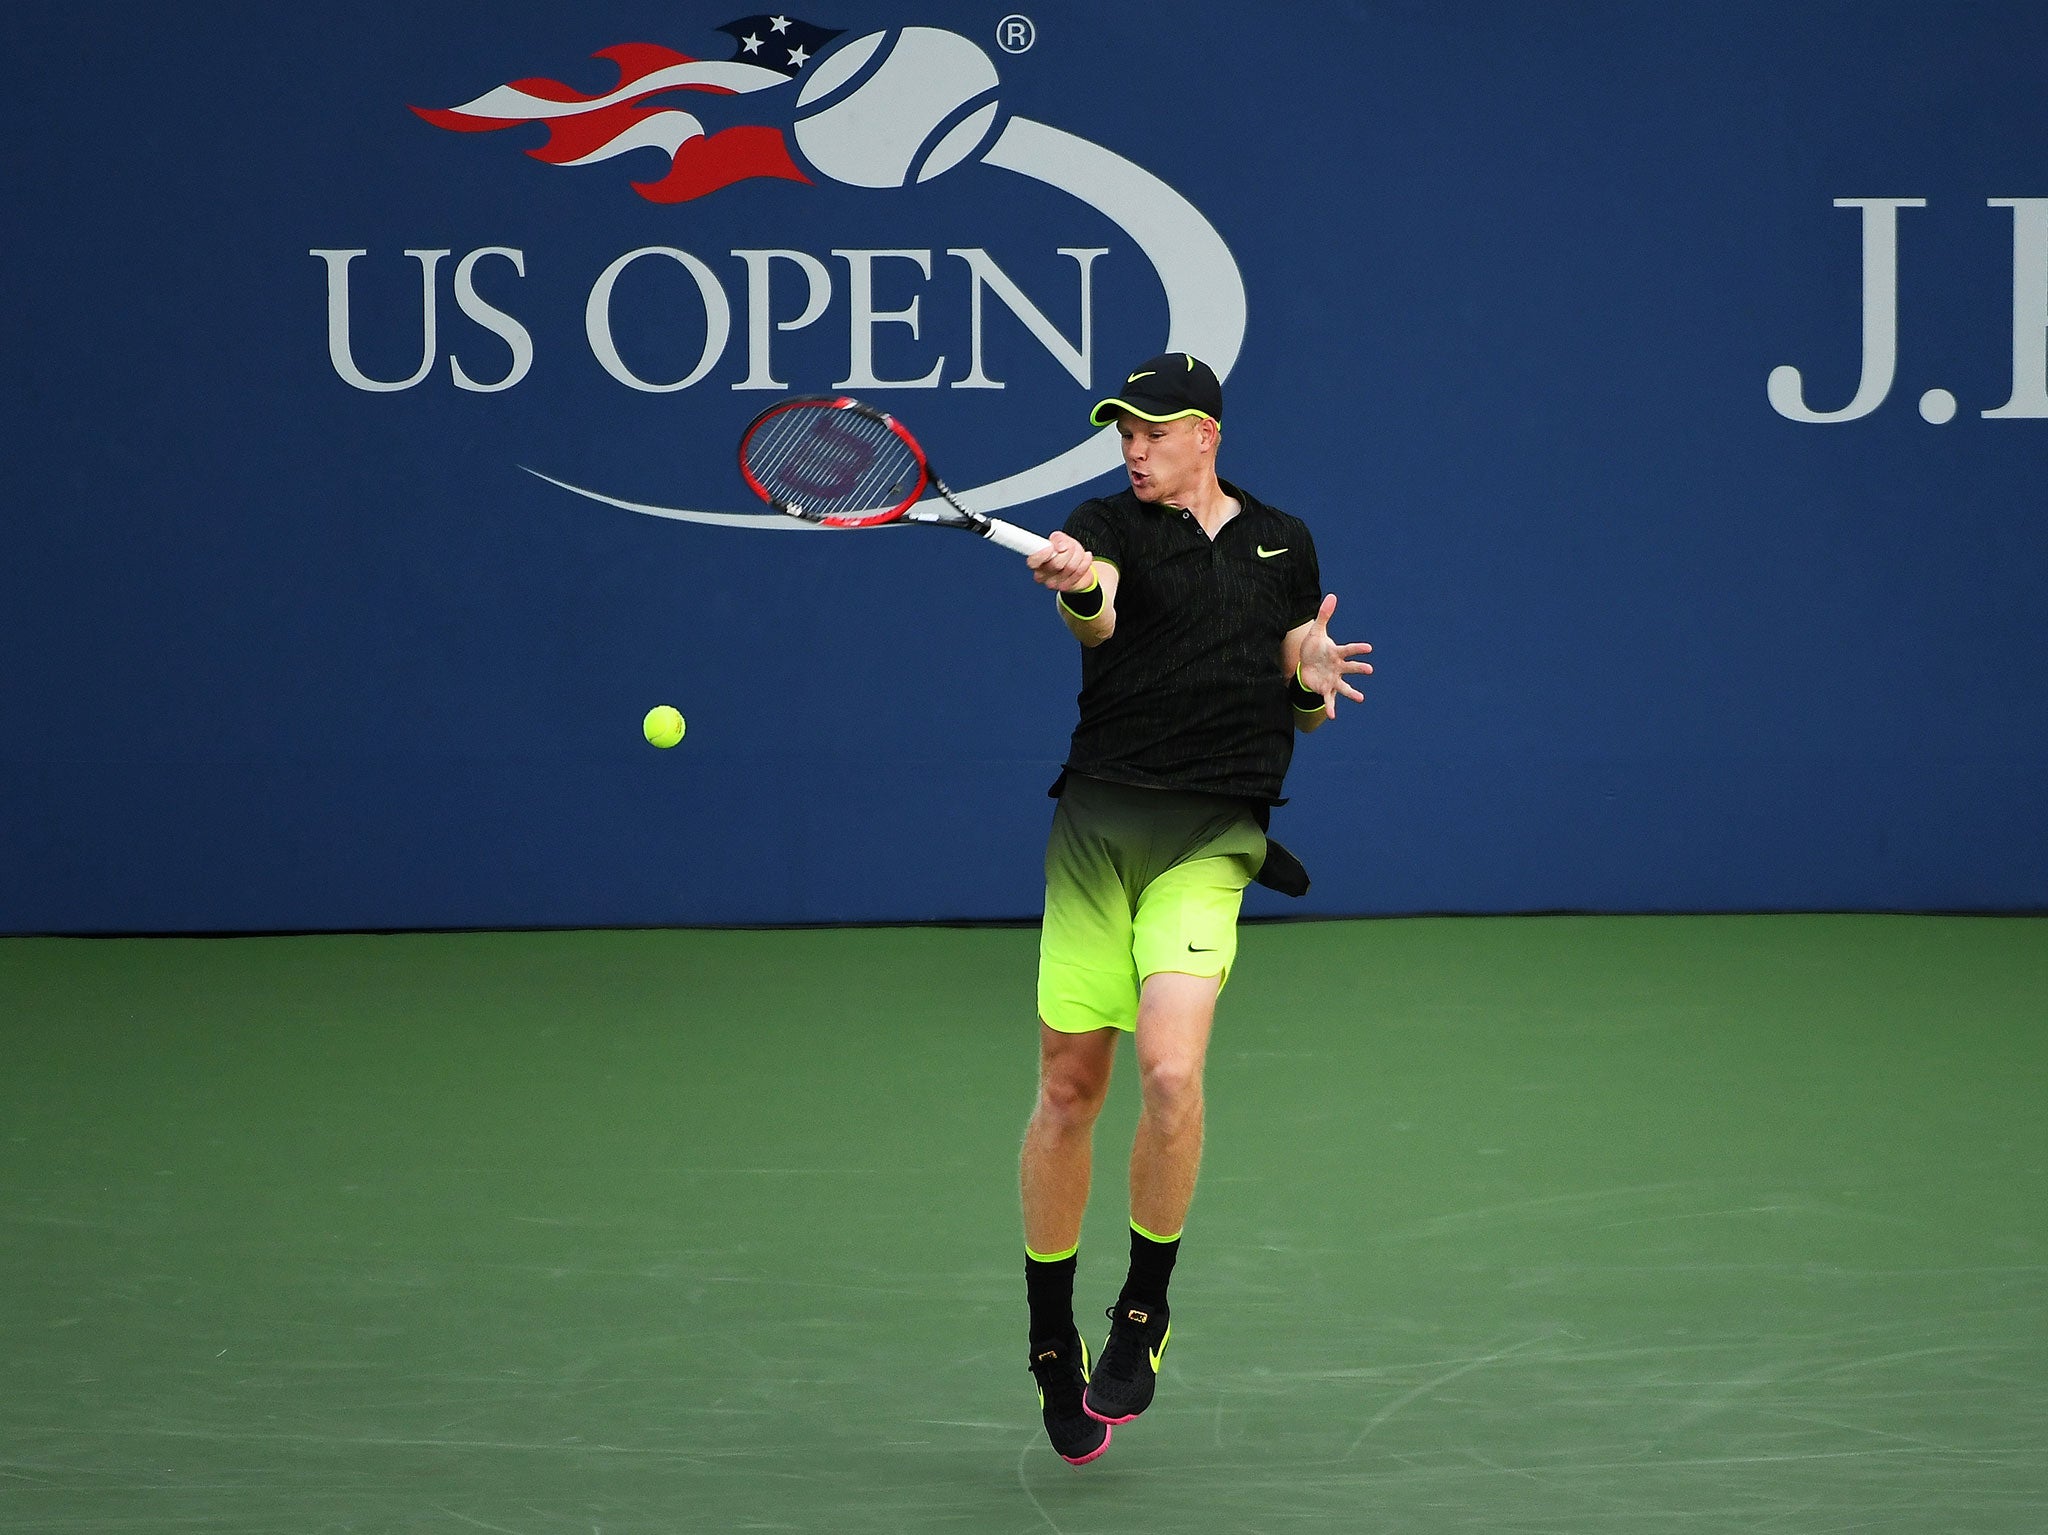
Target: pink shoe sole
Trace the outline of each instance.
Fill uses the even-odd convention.
[[[1077,1458],[1061,1456],[1068,1464],[1076,1468],[1089,1464],[1107,1451],[1113,1438],[1113,1432],[1106,1432],[1103,1443],[1095,1450],[1086,1456]]]
[[[1109,1418],[1096,1411],[1087,1401],[1084,1395],[1083,1407],[1086,1414],[1094,1420],[1109,1426],[1115,1426],[1122,1425],[1134,1420],[1138,1414],[1130,1414],[1120,1418]]]

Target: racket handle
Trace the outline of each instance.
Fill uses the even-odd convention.
[[[1027,557],[1049,546],[1049,540],[1037,534],[999,519],[990,518],[986,537],[1000,546]]]

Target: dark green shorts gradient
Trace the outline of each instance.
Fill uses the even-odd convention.
[[[1265,835],[1247,805],[1224,797],[1111,783],[1070,775],[1056,811],[1046,854],[1046,893],[1038,985],[1040,1017],[1060,1032],[1085,1032],[1106,1027],[1134,1030],[1143,979],[1165,971],[1227,978],[1236,951],[1236,923],[1243,892],[1265,857]]]

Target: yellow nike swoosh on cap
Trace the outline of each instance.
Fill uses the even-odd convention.
[[[1256,551],[1260,558],[1271,558],[1290,551],[1288,545],[1278,549],[1269,550],[1258,544]]]
[[[1126,383],[1128,384],[1144,377],[1153,376],[1153,372],[1148,370],[1134,373],[1126,378]]]

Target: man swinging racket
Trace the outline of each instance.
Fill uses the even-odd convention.
[[[1337,695],[1363,702],[1346,675],[1370,672],[1364,643],[1336,645],[1326,632],[1338,599],[1324,595],[1307,526],[1216,476],[1222,389],[1208,365],[1178,352],[1147,360],[1090,417],[1119,430],[1130,487],[1079,506],[1029,565],[1084,648],[1078,722],[1060,781],[1046,860],[1047,885],[1038,988],[1042,1072],[1021,1162],[1031,1366],[1053,1448],[1078,1467],[1107,1449],[1112,1428],[1147,1410],[1171,1332],[1167,1288],[1196,1179],[1202,1135],[1204,1059],[1217,999],[1231,969],[1242,890],[1252,878],[1297,896],[1308,887],[1299,863],[1264,834],[1293,752],[1293,736],[1334,719]],[[1106,1095],[1119,1030],[1135,1034],[1143,1097],[1130,1163],[1131,1260],[1100,1359],[1092,1362],[1071,1313],[1077,1250],[1089,1187],[1093,1127]]]

